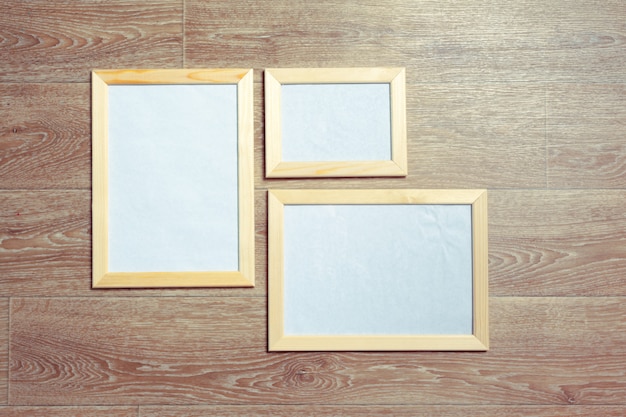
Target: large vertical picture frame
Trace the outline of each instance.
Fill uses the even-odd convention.
[[[269,228],[269,300],[268,347],[270,351],[364,351],[373,350],[486,351],[489,345],[488,314],[488,261],[487,194],[485,190],[269,190],[268,194]]]
[[[93,273],[92,286],[96,288],[177,287],[254,287],[254,211],[253,158],[253,73],[251,69],[165,69],[125,70],[96,70],[92,72]]]
[[[271,68],[265,70],[265,86],[266,178],[308,177],[361,177],[384,176],[398,177],[407,175],[407,152],[405,68]]]

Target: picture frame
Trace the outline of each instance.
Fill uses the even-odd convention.
[[[407,175],[406,92],[405,68],[271,68],[265,70],[265,132],[266,178],[328,177],[402,177]]]
[[[268,351],[487,351],[489,346],[488,311],[488,242],[486,190],[281,190],[268,190],[269,243],[268,312]]]
[[[253,69],[115,69],[92,71],[92,97],[93,265],[92,288],[205,287],[253,287],[254,283],[253,79]]]

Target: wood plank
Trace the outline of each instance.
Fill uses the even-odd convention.
[[[535,405],[626,405],[626,374],[623,366],[626,360],[626,297],[491,298],[491,351],[483,353],[459,352],[386,352],[268,353],[266,349],[266,303],[264,298],[225,297],[208,300],[195,297],[138,298],[12,298],[11,303],[11,343],[9,403],[13,405],[51,404],[182,405],[310,404],[345,405]]]
[[[261,416],[284,417],[336,416],[373,417],[388,415],[396,417],[429,417],[433,416],[444,417],[498,417],[504,416],[511,417],[586,417],[590,416],[623,417],[623,406],[516,406],[474,406],[470,407],[454,405],[447,406],[422,404],[418,406],[412,405],[383,406],[371,405],[364,406],[326,405],[285,405],[231,406],[189,406],[185,407],[167,406],[160,406],[140,407],[140,417],[202,417],[209,416],[234,417]]]
[[[564,190],[560,191],[532,190],[491,190],[489,197],[489,215],[490,291],[492,295],[626,295],[626,265],[623,232],[626,228],[626,220],[623,213],[624,190]],[[106,296],[123,294],[128,296],[177,295],[217,296],[226,295],[266,295],[267,255],[266,196],[264,191],[256,191],[256,268],[257,284],[254,289],[176,290],[147,290],[143,291],[113,290],[90,290],[91,251],[90,218],[90,194],[86,191],[0,191],[0,204],[5,210],[0,215],[0,296]]]
[[[409,155],[409,176],[405,179],[370,179],[368,187],[464,188],[481,187],[543,187],[545,182],[544,87],[523,85],[502,86],[494,85],[415,85],[407,86]],[[6,112],[7,127],[0,132],[3,143],[0,156],[0,187],[6,189],[63,188],[90,188],[90,142],[89,85],[26,85],[0,84],[0,91],[8,96],[2,101],[13,110]],[[255,85],[255,160],[256,185],[264,187],[337,187],[335,180],[267,180],[263,178],[264,152],[262,85]],[[342,187],[363,187],[363,181],[348,179],[342,181]],[[66,111],[60,112],[47,106],[47,101],[64,103]]]
[[[3,208],[0,224],[0,292],[6,296],[21,294],[53,294],[58,291],[66,293],[77,291],[89,292],[91,255],[90,248],[91,243],[90,196],[89,191],[0,191],[0,204]]]
[[[182,66],[182,22],[183,6],[180,0],[153,0],[139,3],[127,0],[115,0],[104,3],[97,1],[85,1],[78,3],[67,0],[52,3],[45,0],[34,0],[26,2],[1,2],[0,13],[3,18],[2,33],[4,54],[0,64],[0,82],[88,82],[91,68],[174,68]]]
[[[0,298],[0,404],[7,404],[8,398],[8,355],[9,333],[9,303],[7,298]]]
[[[2,59],[0,67],[0,135],[0,416],[123,416],[286,415],[597,416],[622,416],[626,407],[626,313],[625,159],[626,11],[623,0],[598,2],[484,1],[335,0],[275,2],[264,0],[234,4],[226,0],[68,1],[31,0],[26,2],[0,2]],[[269,180],[264,178],[263,71],[255,72],[256,288],[243,290],[91,290],[89,71],[94,68],[125,68],[349,66],[402,66],[407,68],[409,175],[407,179]],[[490,188],[491,351],[484,353],[406,352],[380,353],[269,353],[265,350],[267,253],[266,188],[324,188]],[[8,297],[26,297],[12,300],[11,358],[8,362]],[[11,367],[11,403],[38,406],[8,406],[7,370]]]
[[[553,188],[626,188],[626,136],[624,132],[626,124],[626,84],[557,84],[549,87],[547,97],[548,185]]]
[[[92,407],[70,406],[50,407],[40,406],[38,407],[0,407],[0,417],[65,417],[69,416],[76,417],[134,417],[138,416],[138,412],[137,407]]]
[[[335,0],[308,2],[301,0],[288,2],[258,1],[250,5],[242,4],[234,10],[228,0],[214,1],[191,0],[186,3],[185,28],[185,66],[225,66],[235,58],[245,66],[254,68],[279,67],[407,66],[409,82],[459,82],[571,80],[622,82],[626,80],[625,67],[623,5],[621,0],[605,1],[600,8],[592,2],[578,2],[574,5],[535,0],[482,2],[458,2],[451,0],[432,2],[419,2],[386,0],[350,2]]]
[[[90,85],[84,84],[0,84],[0,119],[3,123],[0,127],[0,189],[90,188],[91,147],[90,128]]]
[[[572,82],[582,82],[595,83],[602,82],[621,83],[626,82],[626,25],[624,4],[622,0],[606,0],[599,5],[592,2],[544,2],[541,9],[545,13],[544,24],[537,22],[535,29],[541,32],[545,31],[545,79]]]
[[[83,190],[70,191],[58,190],[42,191],[0,191],[0,247],[0,296],[107,296],[124,294],[130,296],[171,295],[213,296],[229,296],[240,294],[260,296],[266,294],[267,258],[266,196],[264,192],[257,191],[255,208],[256,226],[255,234],[256,280],[255,288],[236,289],[232,288],[149,290],[135,291],[124,289],[115,290],[109,289],[91,290],[91,196],[89,191]]]
[[[624,211],[626,190],[492,190],[489,195],[489,215],[490,295],[560,295],[567,296],[584,295],[588,296],[599,295],[605,296],[626,295],[626,215]]]
[[[544,135],[545,91],[543,86],[526,84],[482,85],[471,84],[441,85],[412,85],[408,91],[408,112],[411,116],[409,124],[409,181],[412,187],[423,188],[427,185],[436,188],[514,188],[545,187],[545,139]]]
[[[413,83],[407,86],[408,177],[404,178],[370,178],[366,181],[349,178],[341,181],[341,188],[543,188],[546,184],[545,169],[545,86],[528,84],[428,84]],[[339,188],[338,181],[317,179],[297,180],[264,179],[258,175],[256,184],[261,187],[284,188]],[[261,138],[257,142],[257,164],[263,166],[264,147]]]
[[[406,66],[415,70],[407,73],[409,80],[432,82],[502,80],[530,80],[543,78],[544,55],[537,30],[538,23],[544,19],[542,2],[535,0],[519,2],[499,1],[495,3],[468,5],[450,0],[436,2],[384,1],[350,2],[334,0],[307,2],[303,0],[284,2],[263,1],[235,8],[226,0],[206,2],[199,0],[191,0],[186,3],[185,26],[185,66],[224,66],[235,57],[246,66],[255,68],[284,67]],[[511,59],[512,49],[516,59]]]

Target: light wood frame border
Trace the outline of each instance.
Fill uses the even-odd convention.
[[[92,170],[93,192],[92,214],[93,228],[93,264],[92,287],[97,288],[196,287],[253,287],[255,267],[254,254],[254,194],[253,161],[253,69],[124,69],[120,70],[92,70]],[[238,175],[239,271],[159,272],[108,272],[108,86],[114,84],[237,84],[238,127]]]
[[[266,178],[312,177],[367,177],[376,176],[399,177],[406,176],[408,172],[407,164],[406,103],[405,80],[405,68],[287,68],[281,69],[271,68],[265,70],[265,144]],[[334,83],[390,83],[391,129],[391,160],[373,161],[324,161],[286,162],[282,161],[281,104],[281,86],[287,84],[331,84]]]
[[[439,351],[487,351],[489,346],[488,313],[488,237],[487,214],[487,190],[268,190],[269,241],[268,346],[269,351],[381,351],[386,350],[405,351],[416,350]],[[351,204],[355,205],[396,204],[471,204],[472,219],[473,283],[473,334],[465,335],[369,335],[288,336],[284,334],[284,205],[316,205],[318,204]]]

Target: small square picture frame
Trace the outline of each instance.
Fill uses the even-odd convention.
[[[407,175],[406,91],[405,68],[374,67],[370,68],[270,68],[265,70],[265,173],[267,178],[365,177],[402,177]]]
[[[268,351],[487,351],[489,346],[488,311],[488,259],[487,190],[268,190],[269,291]]]

